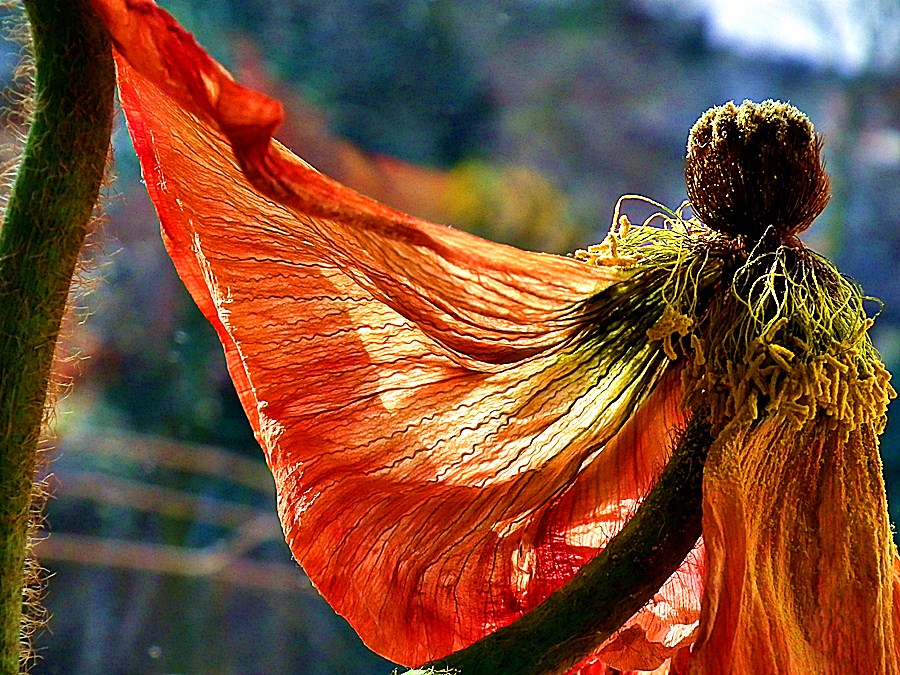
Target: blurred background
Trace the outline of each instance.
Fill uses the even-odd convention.
[[[703,110],[730,100],[779,98],[807,112],[826,139],[825,154],[834,192],[830,206],[803,239],[885,304],[872,335],[891,370],[900,372],[900,180],[900,4],[895,0],[606,0],[162,0],[163,5],[240,79],[283,99],[289,115],[278,137],[317,168],[396,207],[523,247],[564,253],[602,239],[619,196],[639,193],[674,208],[685,198],[681,165],[688,130]],[[51,576],[45,596],[51,623],[38,635],[36,673],[389,673],[394,666],[366,649],[345,622],[312,590],[281,539],[270,478],[232,389],[217,340],[186,294],[162,248],[156,222],[121,118],[115,134],[115,178],[106,189],[105,216],[87,251],[60,361],[63,379],[71,381],[56,417],[56,441],[45,470],[53,493],[38,554]],[[7,92],[1,132],[12,149],[21,130],[27,79],[16,74],[22,44],[12,40],[15,10],[6,9],[0,71]],[[900,417],[895,414],[882,443],[893,521],[900,520]],[[648,214],[639,203],[628,210],[635,221]]]

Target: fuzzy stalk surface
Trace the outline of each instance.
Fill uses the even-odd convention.
[[[103,179],[110,144],[115,76],[109,37],[85,0],[25,0],[24,4],[31,29],[36,71],[34,113],[22,158],[0,230],[0,674],[18,673],[23,665],[23,585],[36,458],[47,402],[54,353],[74,271]]]

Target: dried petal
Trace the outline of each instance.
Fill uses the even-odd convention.
[[[651,484],[670,452],[671,430],[680,424],[678,373],[620,313],[644,300],[628,298],[626,270],[508,248],[401,214],[343,187],[268,140],[281,118],[278,103],[236,84],[155,4],[134,0],[94,0],[117,45],[122,103],[171,257],[189,290],[222,339],[231,375],[275,477],[286,539],[313,582],[372,648],[400,662],[416,664],[442,656],[521,616],[572,576],[616,532]],[[600,653],[631,667],[653,668],[690,639],[698,617],[697,561],[693,558]],[[651,326],[663,307],[643,306],[640,313]]]
[[[704,472],[704,534],[708,557],[707,584],[701,632],[695,644],[690,673],[848,673],[900,673],[897,558],[884,505],[884,487],[874,431],[870,425],[859,428],[844,441],[838,432],[824,433],[822,422],[813,423],[796,433],[788,425],[767,421],[758,428],[711,451]]]

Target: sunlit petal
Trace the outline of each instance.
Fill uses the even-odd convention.
[[[897,673],[900,669],[897,621],[897,560],[883,503],[884,493],[881,464],[872,427],[864,425],[843,442],[838,433],[822,434],[822,424],[812,424],[799,433],[782,425],[765,422],[760,428],[712,451],[704,475],[704,532],[709,560],[703,623],[690,672],[706,673],[741,672],[770,673],[844,673],[849,663],[857,673]]]
[[[683,424],[677,374],[644,337],[663,309],[653,304],[640,308],[644,324],[630,325],[614,312],[628,297],[627,288],[602,292],[629,278],[629,270],[516,250],[403,215],[333,182],[268,139],[281,117],[278,103],[236,84],[170,18],[149,2],[95,1],[116,42],[123,105],[170,253],[184,282],[222,338],[233,379],[274,474],[285,533],[294,553],[320,591],[374,649],[400,662],[418,664],[459,648],[528,611],[574,574],[619,528],[649,488],[671,450],[673,431]],[[698,553],[600,653],[606,661],[627,667],[653,668],[692,638],[698,616]]]

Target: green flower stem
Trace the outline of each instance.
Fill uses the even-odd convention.
[[[24,571],[33,481],[54,352],[73,274],[104,175],[111,134],[115,77],[109,37],[86,0],[24,0],[31,27],[36,67],[35,110],[24,152],[0,232],[0,625],[0,674],[18,673],[20,669]]]
[[[413,672],[457,672],[463,675],[546,675],[566,672],[599,646],[649,601],[681,564],[700,537],[703,465],[712,440],[711,431],[706,414],[694,416],[661,476],[635,514],[602,552],[582,569],[570,582],[553,594],[542,604],[516,621],[462,650]]]

